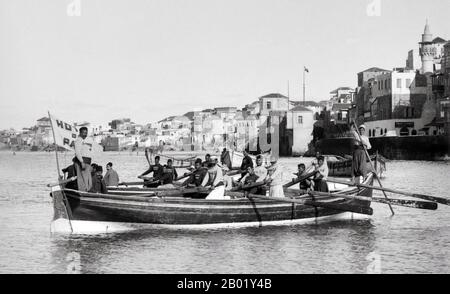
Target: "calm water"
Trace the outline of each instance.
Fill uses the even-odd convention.
[[[55,181],[56,173],[54,153],[22,153],[0,152],[0,273],[66,273],[71,254],[78,253],[81,259],[81,273],[365,273],[370,262],[365,258],[372,253],[379,254],[382,273],[450,273],[450,207],[440,205],[438,211],[426,211],[395,207],[396,215],[391,217],[387,206],[373,204],[374,214],[369,220],[349,221],[337,221],[317,224],[275,227],[206,230],[172,230],[154,229],[102,235],[85,235],[71,236],[50,234],[50,223],[52,216],[52,204],[46,184]],[[383,182],[385,186],[439,196],[450,197],[450,162],[389,162]],[[104,165],[109,161],[113,161],[122,180],[132,180],[147,167],[143,154],[117,153],[104,153],[95,161]],[[286,168],[286,175],[294,171],[299,159],[283,159],[282,163]],[[68,165],[71,159],[70,154],[61,156],[61,167]]]

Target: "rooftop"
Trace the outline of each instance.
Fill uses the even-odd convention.
[[[280,98],[289,99],[289,98],[281,94],[277,93],[273,93],[260,97],[260,99],[267,98]]]
[[[335,103],[332,108],[332,111],[335,111],[346,110],[350,108],[351,108],[352,104],[348,103]]]
[[[303,106],[299,105],[289,111],[296,112],[311,112],[313,111]]]
[[[304,101],[306,102],[300,101],[292,101],[291,99],[290,103],[295,106],[301,105],[302,106],[316,107],[320,107],[320,104],[314,101]]]
[[[353,88],[349,87],[340,87],[334,90],[335,91],[330,92],[330,94],[334,94],[338,92],[338,91],[345,90],[354,90]]]
[[[359,73],[372,72],[382,72],[387,71],[385,72],[390,72],[390,70],[382,69],[377,67],[374,67],[367,69]]]
[[[433,43],[446,43],[447,41],[440,37],[435,37],[437,38],[433,39]]]

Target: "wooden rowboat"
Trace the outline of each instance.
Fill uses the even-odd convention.
[[[230,192],[226,194],[229,199],[219,200],[198,199],[198,192],[196,197],[190,197],[190,194],[162,193],[157,194],[149,189],[134,188],[135,194],[129,187],[123,190],[119,188],[106,194],[89,193],[66,189],[61,189],[57,186],[52,189],[54,209],[54,222],[62,221],[70,219],[71,231],[77,226],[77,222],[93,222],[107,223],[110,228],[112,224],[133,226],[139,224],[175,227],[184,226],[201,227],[205,225],[222,226],[253,226],[291,224],[299,222],[312,221],[339,216],[350,211],[363,214],[372,214],[371,201],[327,196],[313,198],[309,195],[295,196],[286,190],[287,197],[279,200],[244,197],[243,193]],[[372,194],[372,189],[364,189],[352,187],[341,189],[340,194],[364,196],[371,200]],[[373,181],[373,175],[371,174],[364,183],[371,185]],[[208,195],[205,190],[204,196]]]

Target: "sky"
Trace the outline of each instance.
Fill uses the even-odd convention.
[[[137,0],[0,0],[0,129],[29,127],[50,111],[55,117],[74,122],[86,121],[103,125],[115,118],[129,117],[139,125],[157,121],[171,115],[181,115],[189,111],[215,107],[230,106],[242,107],[269,93],[288,94],[288,81],[291,100],[301,100],[303,65],[309,69],[306,79],[306,99],[317,101],[329,99],[329,92],[340,86],[357,87],[357,73],[373,66],[389,69],[404,66],[408,51],[417,48],[427,17],[434,35],[450,40],[450,0],[340,0]]]

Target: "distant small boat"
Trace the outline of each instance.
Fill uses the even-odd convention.
[[[324,155],[326,159],[329,170],[329,176],[336,177],[350,177],[352,174],[352,158],[345,158],[340,156],[334,155]],[[386,160],[382,156],[378,155],[371,156],[371,160],[378,176],[381,177],[386,170]],[[368,161],[366,166],[370,167],[370,163]]]
[[[254,226],[291,224],[338,217],[350,211],[358,213],[372,214],[371,201],[350,199],[330,196],[312,198],[308,195],[299,196],[296,190],[286,190],[287,198],[276,200],[259,199],[251,197],[247,198],[240,192],[226,192],[230,199],[212,200],[193,198],[187,193],[176,195],[175,189],[171,189],[170,193],[155,193],[159,189],[127,188],[117,188],[107,194],[89,193],[66,189],[60,190],[58,186],[53,188],[52,193],[54,209],[54,223],[70,219],[72,223],[93,221],[121,226],[128,225],[132,228],[139,224],[144,224],[171,227],[187,226],[197,228],[204,226]],[[353,187],[346,186],[338,192],[347,195],[372,197],[372,189],[360,189]],[[371,173],[364,183],[371,185],[373,181],[373,176]],[[298,200],[298,203],[286,203],[289,199]],[[208,196],[205,191],[203,197]]]

